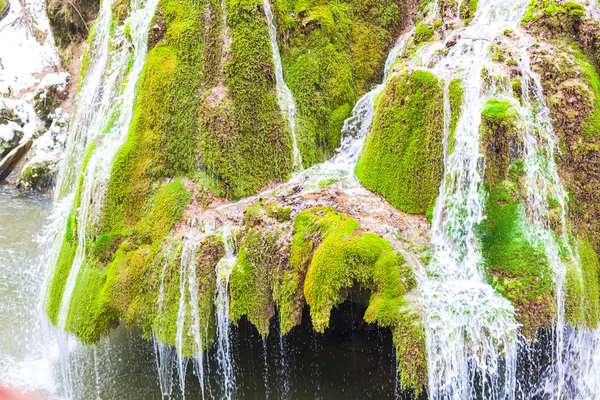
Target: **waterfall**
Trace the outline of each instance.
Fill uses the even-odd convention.
[[[76,211],[78,247],[67,280],[61,301],[58,318],[58,325],[62,330],[66,327],[71,297],[81,268],[84,263],[88,230],[88,226],[93,228],[98,218],[112,163],[112,159],[126,138],[132,117],[136,86],[143,68],[147,52],[148,28],[159,0],[132,1],[130,14],[123,25],[113,29],[111,1],[104,0],[93,33],[93,41],[84,58],[83,66],[87,62],[92,70],[83,73],[80,91],[76,100],[76,108],[67,147],[67,155],[61,170],[56,190],[56,202],[66,199],[73,204],[78,204],[73,195],[77,189],[77,176],[83,175],[79,206]],[[86,153],[88,153],[87,165],[83,166]],[[133,43],[128,43],[127,37],[133,38]],[[58,253],[61,248],[56,248],[52,250]],[[129,29],[130,35],[124,33]]]
[[[230,326],[231,322],[229,316],[229,297],[228,290],[230,274],[236,262],[236,257],[234,254],[234,240],[227,226],[223,229],[222,238],[225,248],[225,254],[216,266],[217,282],[217,296],[215,301],[216,311],[217,333],[217,350],[218,372],[221,385],[223,391],[222,398],[231,399],[235,388],[235,382],[234,367],[231,350]]]
[[[481,110],[489,95],[483,88],[481,73],[483,67],[489,60],[490,43],[506,29],[517,29],[527,2],[518,0],[509,2],[480,1],[475,18],[463,31],[457,42],[433,70],[448,82],[456,75],[463,77],[464,94],[461,113],[456,127],[454,152],[445,155],[444,176],[435,207],[431,238],[433,257],[424,274],[419,274],[419,296],[425,315],[426,342],[428,355],[429,393],[432,399],[441,398],[467,399],[475,395],[476,389],[490,398],[506,399],[515,398],[516,385],[517,325],[512,304],[495,291],[485,280],[481,270],[482,256],[476,228],[484,219],[483,172],[483,159],[480,142]],[[449,117],[448,84],[445,90],[445,151],[448,151]]]
[[[277,40],[277,32],[272,13],[270,4],[270,0],[263,0],[264,8],[268,23],[269,34],[273,56],[273,61],[275,68],[276,86],[278,101],[283,115],[286,116],[291,131],[293,148],[293,166],[295,171],[302,169],[302,157],[298,145],[296,133],[295,122],[296,107],[293,96],[284,79],[282,63]]]

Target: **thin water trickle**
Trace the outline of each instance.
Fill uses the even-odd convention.
[[[179,388],[183,398],[185,399],[185,382],[188,360],[183,354],[184,350],[184,334],[186,319],[188,302],[186,296],[186,286],[188,262],[189,252],[185,250],[189,243],[184,243],[184,248],[182,252],[180,271],[179,302],[176,324],[176,339],[177,361],[177,365]]]
[[[216,311],[217,333],[217,353],[218,373],[223,393],[221,398],[231,399],[235,388],[235,380],[233,359],[231,351],[231,341],[230,332],[231,322],[229,316],[229,297],[228,290],[230,274],[236,262],[236,257],[234,253],[234,240],[231,232],[226,226],[221,234],[225,249],[225,254],[216,266],[217,282],[217,296],[215,301]]]
[[[275,68],[276,86],[279,105],[288,122],[292,138],[292,151],[294,171],[298,171],[303,169],[302,164],[302,157],[298,145],[295,120],[296,108],[294,98],[283,76],[283,68],[277,40],[277,32],[270,4],[270,0],[264,0],[263,3],[267,19],[273,57],[273,61]]]
[[[198,304],[199,304],[197,276],[196,269],[196,251],[198,247],[198,244],[191,246],[191,253],[189,256],[189,287],[191,314],[191,328],[195,346],[194,363],[200,385],[202,398],[204,399],[205,395],[204,382],[204,360],[203,343],[201,329],[202,322],[200,319]]]

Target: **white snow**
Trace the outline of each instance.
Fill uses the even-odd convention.
[[[0,94],[8,95],[18,93],[27,88],[35,85],[39,81],[41,73],[48,67],[61,65],[50,31],[49,22],[45,14],[44,2],[39,0],[22,0],[23,4],[18,0],[10,0],[10,9],[6,17],[0,20]],[[35,36],[34,31],[43,39],[43,43],[38,42]]]

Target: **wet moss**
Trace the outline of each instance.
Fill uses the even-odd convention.
[[[124,240],[122,236],[100,235],[85,253],[85,257],[73,292],[66,329],[86,343],[94,343],[102,337],[120,318],[130,325],[135,324],[148,332],[153,311],[147,304],[154,304],[156,300],[145,297],[157,295],[156,290],[148,286],[147,271],[160,251],[164,238],[175,224],[182,218],[185,207],[191,199],[191,194],[181,182],[173,182],[161,187],[153,199],[148,213],[135,229],[136,235]],[[143,296],[143,300],[138,299],[139,294]]]
[[[478,0],[467,0],[462,3],[461,2],[461,7],[459,11],[460,17],[461,18],[468,24],[475,16],[477,9],[478,4]]]
[[[583,5],[571,1],[559,2],[555,0],[533,0],[529,3],[527,11],[522,20],[522,24],[534,24],[545,29],[553,30],[556,32],[573,33],[585,14],[585,9]]]
[[[571,325],[578,328],[586,328],[590,330],[594,330],[598,327],[600,311],[599,303],[600,297],[599,287],[600,283],[600,266],[597,255],[588,240],[584,239],[578,240],[579,264],[579,268],[573,267],[567,269],[567,273],[565,287],[565,319]]]
[[[414,32],[414,42],[417,46],[422,43],[428,42],[433,40],[434,32],[433,27],[426,25],[416,25]]]
[[[287,261],[283,255],[278,232],[266,232],[255,228],[251,228],[246,231],[237,259],[230,276],[230,314],[232,321],[236,324],[244,315],[255,326],[262,337],[266,337],[269,332],[269,323],[275,312],[275,305],[273,294],[285,262]]]
[[[227,91],[227,100],[213,105],[207,104],[208,109],[202,114],[201,161],[211,175],[227,188],[227,196],[238,198],[253,194],[272,181],[285,179],[292,170],[292,153],[291,136],[279,108],[275,87],[275,80],[270,41],[262,3],[258,0],[228,0],[227,5],[227,20],[232,41],[231,46],[231,60],[226,65]],[[231,120],[224,119],[231,116]]]
[[[455,135],[458,122],[461,114],[461,110],[464,96],[464,90],[462,86],[462,80],[457,78],[452,80],[449,85],[449,94],[448,92],[451,113],[450,120],[448,143],[448,154],[452,153],[456,144],[455,139]]]
[[[48,295],[48,300],[46,306],[46,313],[50,321],[56,325],[58,320],[61,302],[71,266],[75,257],[77,246],[77,241],[71,232],[70,225],[72,225],[72,217],[67,220],[67,232],[63,240],[55,269],[53,273]]]
[[[528,235],[528,223],[523,205],[520,201],[517,187],[510,181],[501,181],[489,190],[485,208],[486,219],[483,224],[481,233],[482,253],[487,277],[492,285],[515,306],[518,321],[523,325],[522,332],[528,337],[534,337],[538,329],[543,326],[549,326],[556,312],[553,291],[553,275],[542,244],[533,243]]]
[[[139,240],[143,243],[162,243],[162,241],[168,234],[174,225],[183,218],[185,207],[189,204],[192,199],[191,193],[182,182],[174,181],[159,188],[156,194],[152,199],[149,205],[150,209],[136,226],[135,232]]]
[[[540,327],[549,326],[556,312],[553,282],[553,274],[543,243],[536,241],[530,233],[531,229],[525,213],[522,182],[524,164],[521,158],[523,144],[519,132],[519,118],[513,105],[509,100],[489,99],[482,111],[482,148],[485,158],[485,187],[487,194],[484,211],[486,216],[480,230],[483,260],[487,278],[494,287],[515,306],[518,321],[523,325],[522,332],[528,337],[533,338]]]
[[[443,91],[436,76],[427,71],[408,71],[392,79],[377,103],[372,129],[356,167],[356,175],[365,187],[382,195],[393,205],[400,210],[410,213],[425,214],[429,205],[434,203],[438,193],[443,171]]]
[[[510,100],[492,98],[487,101],[482,110],[482,140],[485,157],[485,181],[491,188],[497,183],[507,178],[511,163],[519,158],[520,150],[523,146],[522,140],[519,135],[518,124],[519,123],[518,114]]]
[[[152,49],[147,58],[134,107],[134,113],[127,140],[115,156],[103,209],[102,233],[130,230],[141,220],[159,179],[186,174],[195,168],[195,149],[198,138],[198,115],[200,84],[204,64],[202,57],[203,41],[198,39],[202,37],[203,4],[190,1],[162,0],[161,7],[167,26],[166,39]]]
[[[346,2],[328,0],[322,1],[285,0],[274,2],[274,13],[278,30],[285,78],[295,98],[297,109],[297,133],[299,145],[305,166],[313,164],[330,156],[340,143],[343,121],[351,115],[352,106],[358,98],[380,80],[386,54],[408,18],[410,5],[396,0],[372,1],[354,0]]]

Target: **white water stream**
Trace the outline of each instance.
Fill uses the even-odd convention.
[[[284,79],[282,63],[277,40],[277,32],[271,9],[270,0],[264,0],[263,3],[267,20],[275,70],[277,95],[282,114],[287,118],[292,137],[293,153],[292,152],[294,172],[302,169],[302,157],[299,150],[296,132],[295,120],[296,108],[294,98]]]
[[[101,210],[102,203],[114,156],[126,139],[132,117],[136,86],[146,59],[147,49],[148,31],[158,0],[137,0],[132,2],[130,13],[123,26],[112,28],[112,19],[111,2],[106,0],[102,3],[97,22],[94,28],[92,48],[88,51],[91,69],[85,77],[76,101],[76,108],[67,147],[66,167],[61,168],[62,172],[59,178],[56,190],[58,203],[68,193],[72,193],[77,190],[76,177],[83,173],[83,185],[80,196],[80,205],[76,211],[78,247],[68,276],[61,303],[58,320],[59,328],[64,329],[66,325],[72,293],[85,257],[87,237],[89,233],[88,227],[93,229]],[[90,151],[88,162],[83,171],[84,156]],[[127,25],[130,35],[125,35]],[[133,38],[133,42],[129,43],[127,37]]]
[[[218,372],[222,393],[222,398],[231,399],[235,388],[235,384],[234,365],[231,350],[231,340],[230,333],[231,323],[229,315],[229,295],[228,291],[229,279],[233,268],[236,262],[236,257],[234,253],[234,240],[228,227],[224,227],[222,238],[225,248],[225,254],[216,267],[217,281],[217,296],[215,301],[217,329],[217,348]]]

